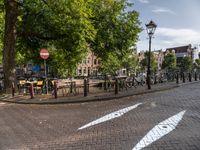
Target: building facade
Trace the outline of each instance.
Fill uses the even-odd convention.
[[[193,49],[191,44],[187,45],[178,47],[168,48],[166,50],[166,54],[169,52],[175,53],[176,59],[176,63],[179,64],[180,64],[182,59],[187,56],[188,57],[189,57],[194,60]]]
[[[156,50],[152,51],[155,61],[156,59],[157,65],[157,69],[159,72],[162,68],[162,64],[164,60],[164,52],[161,50]],[[140,51],[138,54],[138,59],[140,63],[145,57],[145,51]]]
[[[76,71],[76,75],[79,76],[92,76],[90,75],[94,76],[98,75],[99,71],[98,73],[98,67],[100,66],[100,62],[101,63],[99,58],[96,57],[98,56],[95,56],[93,52],[90,51],[90,53],[89,51],[85,59],[84,58],[80,64],[79,63]]]
[[[162,64],[164,60],[164,52],[161,50],[157,50],[153,51],[153,52],[155,60],[156,58],[157,64],[158,69],[156,70],[161,71],[162,67]]]

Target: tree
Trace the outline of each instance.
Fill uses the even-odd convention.
[[[168,53],[168,54],[164,56],[164,60],[162,64],[162,69],[165,69],[169,71],[172,71],[176,69],[176,57],[174,53]]]
[[[148,65],[148,61],[149,53],[147,50],[144,54],[144,58],[143,61],[142,59],[140,63],[142,70],[146,70],[146,69]],[[150,55],[151,59],[150,66],[151,66],[151,70],[155,73],[157,71],[158,67],[156,59],[155,59],[152,51]]]
[[[110,53],[111,54],[107,54],[108,59],[107,59],[103,61],[101,61],[101,66],[100,64],[99,71],[104,75],[108,75],[106,74],[112,75],[116,75],[117,70],[119,70],[121,66],[121,64],[118,58],[116,58],[118,57],[114,55]]]
[[[182,71],[190,71],[192,69],[193,65],[191,57],[187,56],[186,57],[182,57],[184,58],[182,59],[180,65],[179,66]]]
[[[4,30],[5,22],[4,24],[5,20],[5,16],[4,5],[3,1],[0,1],[0,64],[2,64],[3,50],[2,52],[3,46],[3,42]]]
[[[133,11],[128,12],[124,10],[131,5],[125,0],[118,0],[120,1],[112,0],[96,0],[93,7],[94,15],[93,19],[94,21],[94,25],[97,32],[94,40],[91,45],[94,52],[97,56],[101,58],[102,62],[106,62],[110,59],[110,55],[111,55],[120,61],[124,58],[123,57],[132,53],[132,51],[130,47],[134,46],[136,42],[138,39],[138,35],[141,30],[137,12]]]
[[[22,45],[26,45],[22,52],[27,53],[29,60],[32,59],[36,63],[41,63],[41,60],[38,61],[40,48],[45,47],[53,53],[50,55],[50,59],[48,59],[48,63],[60,74],[68,72],[67,76],[71,76],[78,62],[80,62],[83,56],[85,56],[89,49],[89,41],[93,40],[95,33],[94,28],[90,19],[92,16],[91,8],[89,6],[90,0],[85,1],[83,0],[75,1],[71,0],[67,1],[63,0],[54,1],[54,0],[47,1],[43,1],[35,0],[34,2],[30,1],[25,1],[23,5],[24,6],[22,10],[23,14],[22,19],[23,20],[20,26],[20,33],[22,40]],[[63,71],[64,68],[68,71]],[[34,51],[37,53],[32,53]],[[32,6],[32,2],[34,5]],[[50,62],[53,61],[54,63]]]
[[[124,57],[123,58],[122,63],[122,67],[125,68],[126,68],[127,74],[128,76],[130,72],[131,73],[137,72],[136,71],[136,70],[138,63],[138,59],[137,54],[133,53],[133,54],[128,55]]]
[[[58,74],[72,76],[76,66],[86,54],[91,49],[103,62],[112,65],[109,61],[111,57],[121,65],[121,61],[123,57],[130,53],[129,47],[134,46],[138,38],[138,34],[141,30],[137,12],[134,11],[128,12],[124,10],[129,6],[126,0],[99,0],[95,1],[91,0],[81,0],[77,1],[71,0],[65,1],[67,0],[28,0],[24,1],[18,0],[4,0],[5,12],[4,48],[3,63],[5,72],[5,88],[8,89],[11,87],[11,83],[15,78],[15,60],[18,63],[24,63],[30,60],[35,63],[40,64],[43,60],[39,59],[39,50],[42,48],[46,48],[51,52],[50,57],[47,61],[55,70]]]
[[[194,65],[195,68],[200,69],[200,59],[196,59]]]
[[[68,69],[69,74],[71,74],[78,63],[88,50],[88,41],[92,40],[95,35],[94,28],[90,19],[92,14],[89,6],[90,0],[81,0],[77,1],[69,0],[70,1],[60,0],[56,1],[52,0],[48,1],[44,0],[29,0],[23,1],[9,0],[5,0],[4,4],[6,13],[5,18],[4,50],[3,60],[4,70],[4,84],[6,89],[10,89],[11,85],[15,78],[15,63],[16,53],[20,62],[22,57],[24,61],[31,60],[36,63],[40,63],[43,61],[38,59],[39,57],[39,50],[44,47],[45,48],[54,47],[57,49],[57,53],[62,53],[64,58],[64,63],[60,61],[56,61],[63,67]]]
[[[16,34],[16,25],[18,12],[17,7],[17,2],[14,0],[4,0],[5,10],[5,29],[4,36],[3,55],[3,59],[4,77],[4,86],[6,90],[6,92],[11,92],[11,87],[12,83],[15,79],[15,52]]]

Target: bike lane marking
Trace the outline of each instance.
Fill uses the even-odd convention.
[[[184,110],[171,117],[161,122],[157,125],[144,136],[137,144],[132,150],[139,150],[145,147],[146,147],[159,139],[169,133],[175,129],[178,124],[182,119],[186,111],[187,110]]]
[[[120,117],[126,113],[136,108],[143,103],[138,103],[132,106],[128,107],[127,107],[111,113],[104,116],[85,125],[77,129],[80,130],[90,127],[91,126],[92,126],[108,121],[112,119]]]

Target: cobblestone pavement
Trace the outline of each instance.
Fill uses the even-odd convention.
[[[186,109],[185,115],[176,128],[171,132],[143,149],[146,150],[200,150],[200,83],[196,83],[170,90],[129,97],[108,101],[73,104],[45,105],[24,105],[16,104],[0,103],[0,150],[39,150],[37,149],[46,150],[54,149],[73,150],[132,150],[135,145],[156,125],[166,119]],[[120,117],[80,130],[77,129],[90,122],[115,111],[137,104],[138,103],[142,103],[142,104]]]

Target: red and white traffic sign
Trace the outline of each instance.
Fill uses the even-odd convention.
[[[49,54],[48,50],[44,49],[41,49],[40,52],[40,57],[43,59],[48,59],[49,55]]]

